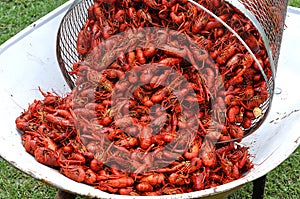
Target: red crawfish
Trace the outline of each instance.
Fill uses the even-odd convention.
[[[156,173],[146,176],[142,177],[140,181],[141,182],[146,182],[150,184],[151,185],[156,186],[161,184],[165,184],[165,178],[164,174],[160,173]]]
[[[143,0],[143,2],[146,6],[154,9],[159,10],[161,9],[161,4],[159,3],[155,0]]]
[[[34,155],[37,161],[45,165],[52,166],[56,167],[60,165],[58,161],[59,157],[59,156],[58,152],[48,148],[44,147],[37,147],[34,151]]]
[[[110,179],[106,181],[105,182],[106,185],[114,188],[121,188],[128,187],[132,186],[134,182],[133,178],[125,176],[117,178],[114,178],[112,175],[111,179]]]
[[[136,185],[136,189],[139,191],[144,192],[149,192],[153,191],[153,186],[150,184],[146,182],[140,182],[140,183]]]
[[[192,27],[192,33],[195,34],[199,33],[199,32],[205,28],[210,18],[208,14],[208,13],[204,12],[206,11],[201,11],[201,13],[196,17],[195,18],[193,23],[194,23]]]
[[[91,33],[88,29],[89,22],[88,24],[87,22],[83,29],[79,32],[77,37],[76,46],[77,52],[81,55],[85,55],[89,52],[91,43]]]
[[[86,173],[83,167],[84,166],[74,165],[69,165],[65,166],[62,166],[60,171],[69,178],[77,182],[82,182],[84,181],[86,177]]]

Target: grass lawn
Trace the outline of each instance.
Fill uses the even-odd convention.
[[[68,0],[0,0],[0,45],[8,39],[27,26],[65,2]],[[36,199],[45,198],[54,198],[56,189],[32,178],[9,165],[9,164],[0,158],[0,198],[12,199],[19,198],[32,198]],[[300,148],[298,148],[290,157],[279,166],[268,174],[265,190],[265,199],[279,199],[283,198],[290,199],[298,199],[300,196]],[[246,199],[251,198],[252,188],[252,183],[250,183],[229,197],[231,199]],[[289,5],[293,6],[300,7],[300,0],[291,0]],[[78,199],[84,197],[77,197]]]
[[[289,5],[295,7],[300,7],[300,1],[298,0],[289,0]]]

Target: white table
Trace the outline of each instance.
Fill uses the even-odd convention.
[[[26,152],[21,144],[20,135],[16,130],[14,120],[34,99],[41,99],[42,97],[37,88],[39,86],[46,91],[50,91],[53,89],[58,93],[63,94],[70,91],[62,75],[56,60],[56,56],[55,47],[57,30],[61,19],[68,8],[72,1],[69,1],[46,16],[34,23],[24,30],[9,40],[0,47],[0,100],[1,98],[0,111],[1,130],[0,139],[0,155],[14,166],[34,177],[62,190],[76,194],[88,196],[107,198],[121,198],[121,196],[113,195],[108,194],[95,189],[90,186],[74,182],[60,174],[55,170],[40,164],[30,155]],[[300,140],[300,93],[298,90],[300,83],[300,69],[299,64],[300,40],[298,36],[300,32],[300,10],[289,7],[286,21],[287,28],[285,29],[276,79],[276,87],[281,89],[281,93],[275,95],[270,112],[266,120],[263,124],[255,133],[243,140],[243,144],[250,146],[250,153],[255,155],[253,161],[255,165],[254,169],[244,177],[233,182],[214,188],[178,196],[172,196],[172,198],[209,197],[221,198],[227,195],[238,187],[265,175],[281,163],[299,146]],[[170,196],[163,196],[159,198],[171,198]],[[129,196],[122,196],[122,198],[133,198]]]

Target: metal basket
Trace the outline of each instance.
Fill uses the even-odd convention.
[[[80,60],[76,48],[76,44],[77,36],[83,25],[86,21],[87,17],[87,10],[94,0],[75,0],[63,18],[59,27],[57,38],[56,53],[57,51],[57,59],[61,70],[70,88],[74,88],[76,77],[68,73],[72,70],[72,65]]]
[[[251,127],[247,132],[246,135],[248,135],[256,130],[265,119],[270,107],[274,90],[274,84],[277,65],[279,57],[280,48],[286,12],[287,10],[288,0],[224,0],[247,17],[255,27],[260,35],[267,52],[272,72],[272,77],[267,78],[261,66],[260,69],[268,85],[269,97],[261,106],[263,112],[262,116],[255,119]],[[68,84],[73,89],[75,85],[76,76],[69,74],[72,69],[74,63],[79,61],[80,59],[77,53],[76,46],[76,42],[77,36],[83,25],[86,21],[88,15],[87,10],[94,2],[93,0],[76,0],[73,4],[64,17],[61,22],[57,37],[57,58],[62,72]],[[254,54],[243,40],[240,35],[236,32],[216,15],[201,5],[200,1],[197,2],[193,1],[189,1],[204,10],[209,14],[222,23],[229,31],[233,33],[248,50],[253,57],[256,63],[260,66],[260,65]]]
[[[272,68],[275,76],[279,57],[282,35],[284,28],[284,23],[288,4],[288,0],[225,0],[234,6],[242,12],[246,17],[250,19],[259,32],[263,40],[267,50]],[[93,4],[93,0],[75,0],[73,4],[70,8],[61,22],[57,36],[57,58],[61,69],[68,84],[71,88],[75,85],[74,81],[76,77],[67,73],[72,69],[72,65],[79,60],[79,58],[76,49],[76,40],[79,32],[86,20],[88,7]]]
[[[257,1],[249,0],[240,0],[236,1],[227,1],[242,11],[252,22],[256,27],[261,35],[265,45],[268,51],[270,59],[271,59],[275,68],[273,73],[276,74],[276,69],[278,62],[283,31],[284,29],[284,23],[288,4],[288,0],[261,0],[263,1],[255,0]]]

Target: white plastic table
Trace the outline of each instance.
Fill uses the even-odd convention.
[[[72,2],[69,1],[46,16],[37,21],[9,40],[0,47],[0,124],[1,128],[0,139],[0,155],[11,164],[26,173],[61,190],[62,195],[68,193],[101,198],[134,198],[130,196],[113,195],[97,190],[90,186],[72,181],[59,173],[55,170],[40,164],[30,155],[25,150],[21,143],[20,136],[15,127],[15,118],[35,99],[41,99],[42,97],[38,90],[38,86],[47,91],[55,90],[58,94],[64,94],[70,90],[62,75],[56,60],[56,35],[60,21]],[[276,91],[269,115],[261,127],[253,134],[244,139],[242,143],[250,147],[250,153],[254,155],[253,162],[256,166],[245,177],[227,184],[197,192],[171,196],[162,196],[158,198],[196,198],[200,197],[215,198],[223,198],[244,184],[262,177],[282,163],[299,145],[300,141],[300,94],[299,90],[300,80],[299,54],[300,50],[300,40],[299,36],[300,30],[300,10],[289,7],[286,22],[279,63],[276,79]]]

